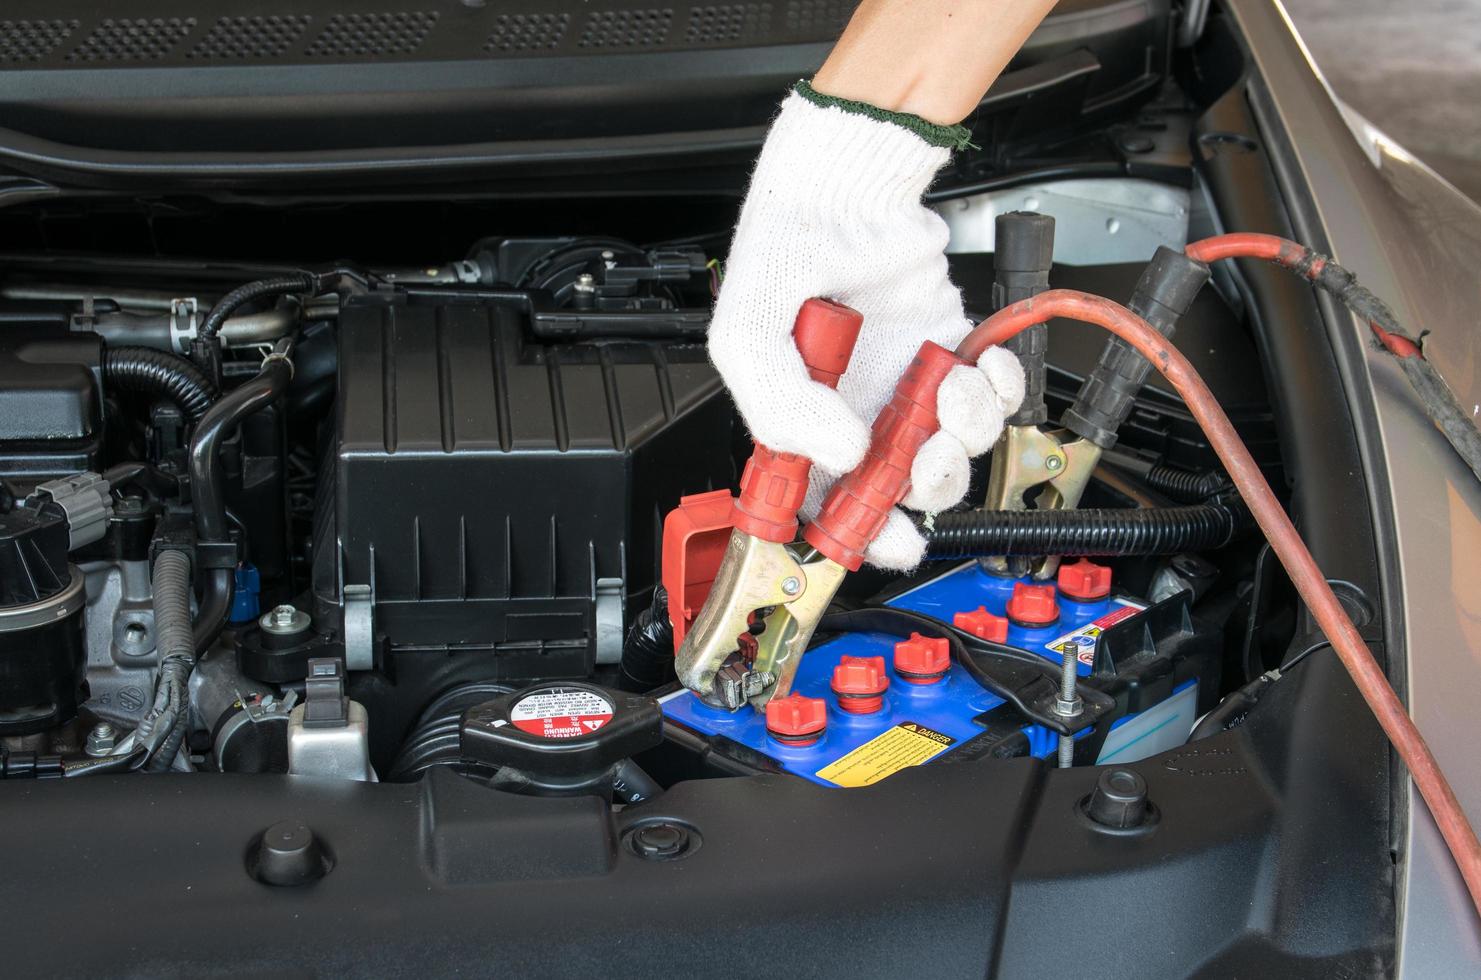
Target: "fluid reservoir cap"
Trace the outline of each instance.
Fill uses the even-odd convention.
[[[1060,567],[1057,580],[1060,593],[1069,599],[1081,602],[1092,602],[1105,598],[1110,594],[1112,582],[1112,570],[1107,566],[1097,564],[1087,559],[1082,559]]]
[[[908,639],[897,642],[894,648],[894,666],[896,674],[908,683],[920,685],[928,685],[937,683],[944,678],[950,666],[950,654],[948,639],[926,637],[913,632]]]
[[[1015,624],[1030,628],[1048,627],[1059,619],[1059,612],[1055,587],[1047,584],[1040,585],[1021,582],[1016,584],[1006,609],[1008,619]]]
[[[839,664],[834,669],[831,686],[838,698],[838,706],[843,711],[854,714],[871,713],[880,710],[889,681],[883,656],[866,657],[841,656]]]
[[[626,758],[662,742],[662,715],[656,700],[578,681],[541,684],[485,702],[464,711],[460,726],[461,752],[466,758],[557,780],[576,780],[599,775]]]
[[[766,725],[768,734],[778,742],[799,747],[815,744],[827,727],[827,708],[824,699],[807,697],[797,692],[786,697],[773,699],[766,705]]]
[[[981,639],[997,643],[1006,643],[1009,624],[1007,618],[991,613],[983,606],[979,606],[976,610],[968,612],[959,612],[953,615],[953,626]]]

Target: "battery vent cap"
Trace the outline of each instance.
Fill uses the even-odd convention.
[[[983,606],[979,606],[976,610],[953,614],[953,626],[979,638],[996,643],[1006,643],[1009,624],[1007,618],[992,613]]]
[[[868,657],[843,656],[833,672],[832,689],[838,697],[838,705],[841,710],[853,714],[865,714],[879,711],[883,703],[883,695],[889,684],[884,658],[880,656]]]
[[[950,653],[948,639],[927,637],[913,632],[908,639],[897,642],[894,649],[894,666],[896,674],[907,683],[918,685],[929,685],[937,683],[944,678],[950,666]]]
[[[1037,628],[1052,625],[1060,618],[1055,586],[1046,584],[1040,585],[1021,582],[1016,584],[1006,609],[1008,619],[1015,624],[1029,628]]]
[[[1112,570],[1107,566],[1097,564],[1087,559],[1081,559],[1077,562],[1062,565],[1058,574],[1058,587],[1061,594],[1072,600],[1080,602],[1093,602],[1107,597],[1111,591],[1112,579]]]
[[[766,705],[766,726],[768,734],[775,740],[786,745],[803,747],[815,744],[825,731],[827,723],[827,704],[822,698],[810,698],[797,692],[786,697],[773,699]]]

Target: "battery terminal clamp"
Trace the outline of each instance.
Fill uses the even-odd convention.
[[[937,344],[923,344],[873,425],[870,445],[862,463],[836,483],[804,535],[805,545],[793,545],[811,461],[757,445],[742,477],[740,495],[733,508],[733,530],[709,596],[676,654],[678,680],[709,705],[734,712],[747,703],[762,712],[770,700],[787,695],[810,639],[847,573],[862,566],[865,550],[881,530],[891,510],[908,491],[911,465],[922,444],[937,430],[936,391],[951,368],[968,363]],[[833,387],[847,366],[863,319],[857,312],[822,299],[811,299],[800,310],[792,335],[812,378]],[[753,616],[763,625],[753,653],[743,650],[738,638],[750,632]]]

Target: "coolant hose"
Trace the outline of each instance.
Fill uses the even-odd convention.
[[[112,387],[167,399],[175,403],[192,423],[198,423],[218,396],[215,387],[205,374],[187,359],[169,352],[138,346],[107,347],[102,360],[102,379],[105,388]]]
[[[1024,511],[972,510],[939,514],[922,531],[927,543],[926,560],[937,560],[1008,555],[1139,556],[1174,554],[1218,548],[1227,544],[1244,522],[1242,512],[1221,502],[1194,505],[1139,509],[1030,510]]]
[[[230,291],[214,305],[200,329],[199,338],[206,340],[214,340],[231,314],[244,305],[257,299],[296,293],[307,293],[317,291],[320,277],[308,272],[293,272],[244,284]]]
[[[1439,764],[1343,607],[1226,414],[1190,362],[1146,321],[1112,300],[1073,290],[1054,290],[1008,306],[974,328],[957,348],[958,357],[975,364],[983,352],[1033,325],[1059,316],[1101,326],[1130,343],[1175,389],[1208,438],[1239,493],[1299,593],[1406,767],[1433,815],[1477,909],[1481,914],[1481,845]]]

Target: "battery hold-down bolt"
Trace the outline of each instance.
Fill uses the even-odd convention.
[[[838,699],[838,708],[850,714],[866,714],[879,711],[883,703],[883,696],[889,685],[889,681],[883,656],[865,657],[842,656],[833,673],[831,686]]]
[[[932,685],[940,682],[946,675],[950,666],[950,653],[948,639],[927,637],[913,632],[908,639],[897,642],[894,648],[894,671],[902,680],[915,685]]]
[[[816,744],[822,736],[827,727],[827,707],[824,699],[806,697],[798,692],[783,698],[774,698],[766,705],[766,727],[769,736],[777,742],[794,747],[804,747]]]

